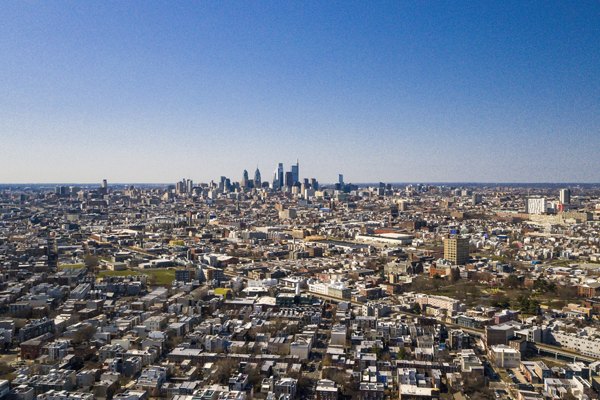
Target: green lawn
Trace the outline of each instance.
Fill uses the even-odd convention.
[[[157,269],[137,270],[125,269],[127,270],[115,271],[105,270],[98,273],[98,277],[111,276],[119,276],[142,275],[146,275],[149,279],[149,283],[153,285],[164,286],[170,286],[175,278],[175,269]]]

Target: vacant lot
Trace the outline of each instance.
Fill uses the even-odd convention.
[[[170,286],[175,278],[175,269],[158,269],[136,270],[127,269],[120,271],[108,271],[110,270],[100,271],[98,274],[99,277],[111,276],[123,276],[140,275],[144,275],[148,276],[149,282],[151,285],[164,286]]]

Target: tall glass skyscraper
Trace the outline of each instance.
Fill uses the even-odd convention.
[[[299,182],[299,163],[297,160],[297,164],[291,166],[292,180],[294,185]]]
[[[280,188],[283,187],[284,183],[284,172],[283,163],[279,163],[278,165],[277,174],[278,183]]]

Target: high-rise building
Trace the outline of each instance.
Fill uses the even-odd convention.
[[[284,170],[283,163],[280,163],[278,164],[277,173],[278,186],[279,188],[283,187],[284,183]]]
[[[449,261],[456,265],[462,265],[466,264],[469,260],[469,238],[455,236],[457,237],[451,237],[444,239],[444,258]]]
[[[55,194],[59,195],[60,196],[64,196],[68,194],[68,187],[66,186],[56,186],[55,189]]]
[[[312,189],[317,190],[319,189],[319,184],[316,178],[311,178],[311,182],[310,184]]]
[[[99,192],[101,194],[107,194],[108,192],[108,184],[106,179],[103,179],[100,187]]]
[[[561,204],[565,205],[569,205],[571,202],[571,193],[570,189],[566,188],[565,189],[561,189],[559,193],[559,199]]]
[[[243,173],[243,175],[241,183],[241,187],[245,188],[249,187],[249,175],[247,170],[244,170]]]
[[[340,186],[343,186],[344,184],[344,178],[343,174],[339,174],[338,177],[338,182]]]
[[[259,170],[258,167],[257,167],[255,171],[254,178],[254,185],[256,188],[260,188],[262,183],[261,179],[261,175]]]
[[[291,166],[291,171],[292,175],[293,185],[297,184],[299,181],[299,162],[297,159],[297,164]]]
[[[179,194],[183,194],[187,192],[187,187],[186,180],[185,178],[180,181],[176,183],[176,193]]]
[[[293,178],[293,174],[291,171],[285,173],[285,186],[290,187],[292,187],[294,184]]]
[[[532,197],[527,199],[526,208],[526,213],[533,214],[541,214],[546,213],[547,209],[546,199],[542,197]]]

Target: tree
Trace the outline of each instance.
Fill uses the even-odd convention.
[[[305,376],[302,376],[298,378],[297,387],[297,395],[301,398],[306,398],[310,395],[314,382],[309,378]]]
[[[549,282],[546,280],[542,278],[543,279],[539,279],[534,282],[533,289],[539,292],[544,293],[553,292],[556,290],[556,286],[554,282]]]
[[[450,276],[451,282],[457,282],[459,279],[460,281],[460,272],[459,268],[451,268],[451,274]]]
[[[400,348],[397,355],[398,359],[403,360],[405,360],[407,357],[407,355],[405,347],[400,347]]]
[[[96,332],[96,328],[90,324],[83,326],[74,336],[73,341],[74,344],[81,344],[87,342],[92,339]]]
[[[511,289],[518,288],[521,286],[521,282],[517,275],[510,274],[504,281],[504,286]]]
[[[519,308],[521,312],[528,314],[537,315],[539,312],[539,306],[540,304],[538,300],[532,299],[525,295],[520,295],[516,300],[515,306]]]
[[[247,371],[249,384],[256,390],[260,389],[260,385],[262,380],[261,378],[260,371],[258,367],[254,367],[252,368],[251,368]]]
[[[495,307],[504,308],[509,308],[510,306],[510,299],[504,294],[499,293],[494,295],[493,295],[491,299],[491,306]]]
[[[235,359],[229,358],[225,358],[216,362],[216,370],[212,376],[213,383],[227,384],[230,377],[236,370],[239,365]]]
[[[414,303],[411,310],[414,314],[419,314],[419,316],[422,312],[422,309],[419,303]]]
[[[382,353],[382,349],[380,347],[375,344],[374,344],[371,349],[371,353],[377,354],[376,355],[378,360],[379,360]]]
[[[98,266],[99,264],[99,259],[97,256],[90,254],[86,254],[84,258],[84,264],[88,269],[92,269]]]

